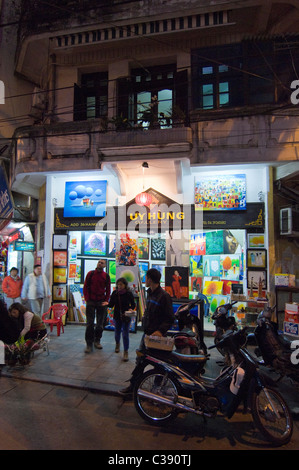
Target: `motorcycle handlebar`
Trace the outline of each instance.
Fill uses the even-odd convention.
[[[176,315],[183,311],[191,310],[191,308],[195,305],[200,302],[201,299],[196,299],[189,302],[178,307],[177,311],[175,312],[175,316]]]
[[[217,348],[222,345],[226,342],[231,340],[237,336],[241,336],[242,334],[246,334],[246,332],[248,329],[249,328],[245,327],[241,330],[235,331],[228,334],[220,340],[215,344],[211,346],[208,347],[208,350],[212,349]]]

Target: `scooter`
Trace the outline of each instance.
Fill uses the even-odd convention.
[[[177,321],[179,332],[174,334],[175,349],[178,353],[190,355],[206,354],[207,350],[203,336],[203,329],[200,320],[197,315],[192,314],[191,310],[203,300],[198,298],[180,306],[175,313],[175,317]]]
[[[182,357],[177,358],[177,353],[160,351],[155,349],[149,349],[140,355],[139,360],[143,362],[144,368],[151,365],[151,369],[146,371],[136,379],[134,390],[134,401],[135,407],[140,416],[148,422],[157,426],[171,422],[181,412],[190,412],[200,416],[209,417],[216,417],[218,412],[223,413],[229,420],[235,413],[240,403],[244,400],[246,411],[249,405],[254,423],[268,441],[277,446],[285,445],[290,441],[293,430],[293,422],[288,406],[280,394],[272,388],[266,385],[258,369],[257,363],[243,346],[246,333],[244,329],[226,335],[218,344],[230,352],[232,365],[223,369],[218,377],[214,379],[194,374],[188,371],[186,365],[191,356],[186,356],[186,363]],[[198,357],[198,368],[203,367],[203,359]]]
[[[225,356],[225,353],[222,348],[218,344],[223,337],[228,333],[229,334],[234,331],[237,331],[238,329],[234,315],[230,315],[230,312],[233,306],[237,301],[218,306],[212,316],[212,320],[214,320],[215,330],[216,328],[214,342],[217,348],[221,355]],[[225,359],[226,363],[229,363],[229,355]]]
[[[257,326],[255,327],[254,334],[258,348],[255,349],[255,353],[258,357],[262,356],[261,364],[272,368],[280,375],[279,380],[284,377],[288,377],[299,384],[299,366],[297,363],[293,364],[291,356],[294,351],[292,348],[291,342],[282,335],[278,333],[277,324],[271,321],[271,318],[276,306],[272,307],[267,306],[259,315],[257,319]]]

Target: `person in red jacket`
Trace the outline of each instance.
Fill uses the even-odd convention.
[[[3,280],[2,287],[2,289],[6,297],[5,302],[6,300],[7,309],[9,308],[12,303],[17,302],[21,303],[21,294],[22,286],[23,284],[21,279],[18,275],[18,270],[15,266],[10,269],[10,275],[6,276]]]
[[[107,308],[110,296],[111,286],[110,276],[103,270],[106,266],[106,260],[100,259],[95,270],[88,272],[84,283],[83,292],[86,303],[86,327],[85,336],[86,346],[85,353],[91,353],[93,344],[98,349],[102,349],[101,340],[104,327],[107,316]],[[96,326],[95,323],[95,317],[96,319]]]

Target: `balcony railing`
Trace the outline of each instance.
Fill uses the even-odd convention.
[[[61,171],[95,169],[99,169],[99,162],[106,162],[138,158],[142,155],[165,158],[177,156],[183,153],[192,151],[192,132],[189,127],[158,129],[143,129],[124,131],[107,130],[101,118],[90,121],[71,122],[51,125],[23,127],[16,130],[14,137],[15,144],[14,165],[14,176],[19,173],[25,173],[51,171]]]

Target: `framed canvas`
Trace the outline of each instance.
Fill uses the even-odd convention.
[[[195,181],[195,210],[246,210],[246,174],[228,174],[226,175],[220,175],[206,176],[202,175],[198,181]]]
[[[149,262],[143,261],[139,261],[139,268],[141,280],[142,283],[145,283],[145,277],[147,272],[149,268]]]
[[[58,251],[53,251],[53,266],[56,267],[63,266],[61,267],[66,267],[68,263],[68,255],[67,251],[62,251],[56,250]]]
[[[54,234],[53,237],[53,250],[66,250],[68,246],[68,236],[67,234],[59,235]]]
[[[148,260],[149,258],[149,239],[145,237],[141,237],[143,238],[138,238],[138,258],[141,260]]]
[[[67,285],[65,284],[61,284],[63,285],[53,285],[52,288],[53,297],[53,301],[59,301],[66,302],[67,300]]]
[[[189,298],[189,267],[171,267],[165,266],[165,289],[169,294],[173,298],[179,299],[184,298]]]
[[[84,255],[98,256],[106,256],[106,244],[107,236],[105,233],[97,232],[85,232],[84,237]]]
[[[264,248],[265,246],[265,234],[263,233],[249,233],[248,236],[248,248]]]
[[[68,275],[69,279],[75,279],[76,277],[77,269],[77,265],[76,263],[73,263],[69,264],[69,271]]]
[[[53,270],[53,282],[56,283],[66,283],[67,281],[67,268],[65,267],[54,267]]]
[[[264,249],[248,249],[247,252],[247,267],[249,268],[266,269],[267,265],[267,251]]]
[[[166,257],[166,240],[161,238],[155,238],[151,239],[151,260],[154,261],[165,261]]]
[[[151,268],[155,268],[156,269],[160,272],[161,276],[161,278],[160,282],[163,283],[165,282],[165,265],[163,264],[153,264],[152,262],[151,267]]]
[[[247,272],[247,287],[248,289],[252,288],[254,289],[258,289],[260,281],[261,281],[262,289],[267,289],[267,274],[266,270],[248,269]]]
[[[107,257],[111,258],[115,258],[116,250],[116,235],[114,234],[108,233],[107,236]]]
[[[108,273],[110,277],[111,283],[115,283],[116,281],[116,261],[114,260],[108,260]]]

